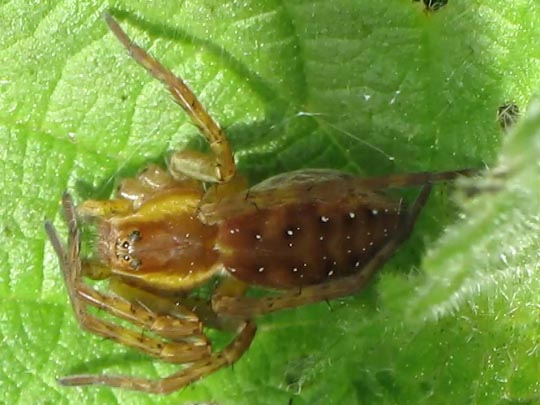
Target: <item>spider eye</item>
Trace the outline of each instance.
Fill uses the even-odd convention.
[[[122,244],[122,246],[124,249],[128,249],[130,245],[128,241],[124,241]]]
[[[140,239],[140,231],[136,230],[134,230],[129,234],[129,238],[131,241],[135,241]]]
[[[123,258],[124,261],[129,262],[131,261],[131,257],[128,255],[124,255]]]

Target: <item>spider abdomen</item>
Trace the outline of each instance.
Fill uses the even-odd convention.
[[[308,202],[304,203],[292,203],[267,208],[231,218],[222,222],[219,227],[217,246],[221,253],[221,260],[230,273],[239,279],[250,284],[280,289],[321,283],[329,279],[349,274],[360,269],[385,243],[399,224],[401,215],[398,207],[379,209],[375,209],[367,205],[365,201],[352,198],[345,203],[341,200],[331,203]]]

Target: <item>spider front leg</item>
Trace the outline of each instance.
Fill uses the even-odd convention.
[[[77,213],[81,216],[91,218],[107,218],[113,216],[126,216],[135,212],[148,200],[159,196],[163,196],[167,193],[203,193],[202,183],[192,178],[184,177],[180,179],[173,178],[167,171],[155,164],[150,164],[135,177],[122,179],[117,189],[117,198],[105,200],[87,200],[81,203],[77,208]]]
[[[130,302],[136,302],[154,312],[163,314],[164,313],[174,315],[181,318],[186,318],[186,313],[195,314],[204,326],[220,330],[232,332],[239,330],[242,325],[237,319],[218,315],[213,310],[210,303],[205,299],[193,297],[163,297],[128,285],[117,279],[111,279],[109,289]],[[167,330],[163,326],[158,333],[158,335],[173,338],[177,335],[177,331],[174,327]],[[169,335],[165,335],[168,331]]]
[[[59,380],[64,385],[70,386],[91,385],[101,385],[161,394],[171,393],[192,383],[205,376],[234,363],[241,357],[250,346],[256,332],[255,324],[250,321],[245,322],[232,319],[224,319],[219,324],[211,322],[213,326],[218,328],[238,331],[237,335],[229,345],[219,352],[211,353],[195,361],[191,362],[189,366],[167,377],[155,380],[121,375],[77,375],[65,377]],[[113,290],[131,300],[135,300],[145,307],[162,312],[177,313],[179,308],[174,301],[165,299],[133,288],[121,283],[113,285]],[[201,302],[182,300],[183,304],[191,303],[197,305],[200,311],[206,314],[212,310],[208,305]],[[213,318],[218,319],[215,313]]]
[[[205,325],[221,330],[236,331],[237,335],[230,344],[220,352],[213,353],[205,358],[193,363],[188,367],[168,377],[158,380],[153,380],[123,376],[104,375],[100,376],[90,375],[68,377],[69,381],[63,380],[68,385],[78,385],[97,384],[135,390],[164,394],[175,391],[201,378],[236,362],[250,346],[256,332],[256,326],[252,321],[245,322],[215,314],[208,303],[197,299],[186,298],[181,300],[182,304],[190,308],[205,320]],[[119,282],[112,285],[113,290],[130,300],[134,300],[152,309],[160,312],[175,313],[178,309],[175,301],[154,295]]]
[[[234,363],[242,356],[249,347],[254,337],[256,330],[255,323],[251,321],[247,321],[243,323],[238,334],[232,342],[220,352],[213,353],[207,357],[192,363],[186,368],[180,371],[162,379],[156,380],[118,375],[82,375],[67,377],[61,380],[62,384],[71,386],[90,385],[100,385],[161,394],[167,394],[173,392],[190,384],[209,374]]]
[[[258,298],[230,296],[222,294],[215,294],[212,301],[214,310],[218,313],[243,319],[250,319],[256,316],[280,310],[314,303],[326,300],[333,299],[353,294],[361,290],[378,270],[387,262],[397,249],[409,236],[420,212],[427,200],[432,187],[429,182],[422,189],[416,200],[394,235],[370,260],[360,271],[352,275],[315,285],[304,287],[299,290],[286,292],[280,295]]]
[[[67,377],[61,380],[62,384],[75,386],[95,384],[161,394],[167,394],[186,386],[197,380],[218,370],[234,363],[243,355],[250,346],[256,332],[256,327],[253,321],[241,321],[233,319],[222,319],[217,322],[210,321],[211,325],[219,329],[234,330],[238,333],[231,343],[220,352],[213,353],[192,363],[187,367],[167,377],[155,380],[118,375],[79,375]],[[165,299],[133,288],[119,282],[112,288],[117,292],[161,312],[174,313],[178,308],[174,301]],[[208,305],[196,300],[189,300],[182,300],[183,304],[191,303],[199,307],[198,309],[207,314],[211,309]],[[213,312],[213,318],[217,320],[220,318]]]
[[[171,186],[174,181],[170,174],[157,165],[151,164],[144,169],[134,178],[126,178],[121,181],[117,189],[117,195],[125,199],[132,201],[135,208],[138,208],[148,197],[157,192]]]
[[[105,14],[104,17],[110,29],[121,43],[128,51],[130,55],[154,77],[165,84],[177,103],[183,108],[208,142],[213,155],[212,157],[197,152],[187,151],[177,152],[172,155],[169,162],[169,168],[173,177],[178,178],[190,177],[205,182],[226,182],[233,178],[236,172],[236,168],[231,148],[226,136],[217,123],[208,113],[191,90],[180,77],[176,76],[148,53],[133,42],[122,29],[115,19],[109,14]]]
[[[171,175],[155,164],[149,165],[134,178],[127,178],[122,180],[117,188],[117,198],[106,200],[86,200],[76,209],[80,215],[93,218],[102,217],[109,217],[115,215],[128,215],[141,206],[143,202],[157,192],[172,186],[175,182]]]

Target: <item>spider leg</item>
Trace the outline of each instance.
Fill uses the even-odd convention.
[[[169,314],[163,315],[157,312],[140,302],[133,302],[117,296],[104,294],[81,283],[75,286],[78,296],[88,304],[130,322],[134,325],[145,329],[160,336],[178,341],[188,337],[190,344],[201,345],[207,345],[208,341],[202,333],[202,326],[197,316],[192,312],[182,307],[177,307],[173,315]]]
[[[174,190],[190,190],[202,193],[203,189],[201,182],[191,178],[173,178],[168,172],[157,165],[150,164],[134,178],[127,178],[122,180],[118,186],[117,193],[121,198],[131,201],[133,209],[133,211],[137,211],[145,202],[158,196]],[[82,204],[83,207],[89,203],[87,201]],[[108,199],[103,202],[107,203]]]
[[[242,193],[249,188],[248,181],[245,176],[238,174],[226,183],[222,183],[214,184],[207,189],[199,204],[199,214],[200,214],[200,208],[207,204],[218,204],[225,198],[229,196]],[[206,223],[205,216],[199,215],[199,219],[204,223]]]
[[[101,217],[109,217],[113,215],[127,215],[133,212],[133,205],[131,201],[123,198],[115,198],[117,199],[103,200],[87,200],[77,207],[77,211],[79,215],[92,218]]]
[[[371,259],[362,270],[355,274],[316,285],[304,287],[300,290],[290,291],[280,295],[258,298],[228,296],[215,294],[212,301],[213,307],[217,313],[237,317],[244,319],[249,319],[255,316],[272,312],[287,308],[300,306],[353,294],[361,290],[371,278],[394,253],[404,240],[408,238],[419,214],[426,202],[431,190],[431,183],[424,185],[419,195],[397,231],[396,235],[385,244]]]
[[[359,189],[365,189],[376,190],[392,188],[398,188],[416,186],[423,186],[429,183],[433,183],[454,180],[460,177],[471,177],[479,174],[479,169],[465,169],[460,170],[437,172],[417,172],[387,175],[383,176],[367,177],[363,178],[359,177],[351,181],[351,185]]]
[[[173,183],[173,179],[168,172],[157,165],[151,164],[145,168],[134,178],[126,178],[121,181],[117,189],[117,195],[128,200],[133,201],[133,203],[136,208],[153,193],[168,187]]]
[[[137,180],[146,186],[149,190],[156,191],[162,189],[170,185],[173,181],[171,175],[165,170],[161,167],[155,164],[150,164],[143,169],[137,176]]]
[[[182,318],[186,317],[186,312],[190,315],[196,314],[196,319],[199,320],[198,325],[201,323],[207,327],[225,331],[234,332],[238,330],[242,323],[238,319],[234,318],[220,316],[214,312],[208,300],[195,297],[163,297],[131,286],[116,278],[111,278],[108,289],[130,302],[135,302],[151,311],[156,313],[173,315]],[[174,325],[163,324],[158,331],[153,331],[161,336],[173,339],[186,335],[179,333]]]
[[[256,330],[255,324],[251,321],[243,322],[242,327],[233,341],[220,352],[213,353],[207,357],[194,362],[189,366],[167,377],[155,380],[121,375],[78,375],[61,378],[59,382],[64,385],[69,386],[74,386],[95,384],[154,393],[165,394],[170,393],[188,385],[201,378],[236,362],[245,352],[249,347],[254,337]]]
[[[82,263],[80,259],[80,236],[77,224],[75,208],[69,194],[64,194],[63,199],[64,209],[69,229],[68,248],[65,250],[53,225],[49,222],[45,223],[46,231],[59,258],[71,303],[81,327],[89,331],[137,349],[169,362],[191,362],[208,356],[211,349],[209,343],[201,331],[201,325],[196,315],[186,310],[186,316],[182,318],[174,318],[170,316],[156,314],[140,304],[127,301],[120,297],[111,296],[94,290],[82,282]],[[166,342],[140,333],[92,315],[88,311],[88,306],[93,306],[147,329],[158,335],[170,336],[171,330],[175,331],[176,337],[183,336],[183,341]]]
[[[174,153],[169,161],[170,170],[174,177],[181,177],[185,175],[207,182],[227,182],[234,176],[236,169],[231,148],[224,133],[198,100],[191,90],[180,77],[176,76],[158,61],[137,45],[133,43],[117,22],[110,14],[106,13],[104,17],[110,29],[121,43],[128,51],[131,57],[147,70],[152,76],[162,82],[168,89],[176,101],[186,112],[208,142],[214,156],[211,158],[200,153],[187,151]]]

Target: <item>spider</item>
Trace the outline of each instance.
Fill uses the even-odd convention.
[[[178,372],[159,380],[121,375],[76,375],[60,378],[59,383],[69,386],[96,384],[162,394],[170,393],[238,360],[250,346],[257,330],[253,319],[262,314],[354,294],[363,288],[371,277],[391,256],[412,231],[415,222],[430,193],[432,183],[471,174],[472,170],[399,174],[379,177],[363,178],[334,170],[308,169],[277,175],[252,187],[237,173],[232,151],[226,136],[184,82],[131,40],[112,16],[107,13],[104,18],[112,32],[135,60],[165,85],[209,143],[211,155],[188,151],[173,152],[166,169],[151,164],[136,177],[122,180],[116,198],[105,200],[86,200],[76,208],[71,196],[66,192],[61,200],[68,227],[67,247],[62,243],[52,223],[46,220],[45,229],[58,258],[75,316],[83,329],[134,348],[165,361],[183,365]],[[82,257],[79,218],[93,222],[97,228],[96,254],[87,258]],[[385,189],[419,185],[422,190],[409,208],[383,194]],[[222,351],[214,351],[202,327],[236,332],[231,342]],[[219,274],[222,280],[209,299],[197,298],[189,294]],[[278,291],[259,298],[243,296],[251,285]],[[109,287],[103,292],[86,283],[84,277],[96,280],[109,279]],[[125,322],[117,323],[90,310],[96,308]]]

